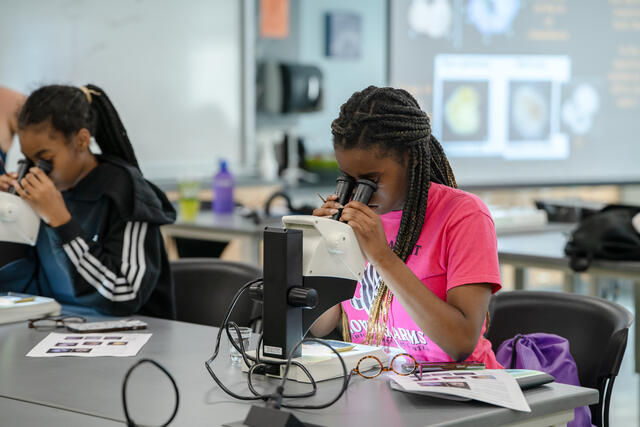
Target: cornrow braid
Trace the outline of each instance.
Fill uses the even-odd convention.
[[[74,86],[60,85],[50,85],[41,87],[35,91],[27,98],[18,118],[18,126],[21,130],[28,126],[42,123],[49,120],[53,128],[62,133],[68,139],[81,129],[86,128],[95,139],[103,154],[116,156],[139,169],[139,165],[126,131],[117,112],[106,94],[101,88],[89,84],[83,89]],[[88,97],[87,93],[93,94]]]
[[[432,134],[429,117],[420,108],[414,97],[404,90],[386,87],[382,88],[370,86],[362,91],[354,93],[341,107],[339,116],[331,124],[335,147],[343,149],[362,148],[378,148],[384,154],[393,154],[400,160],[408,153],[409,157],[408,189],[399,228],[393,248],[394,253],[405,262],[412,253],[421,233],[425,218],[430,184],[434,182],[456,188],[457,184],[448,160],[441,145]],[[371,344],[374,340],[379,345],[385,333],[391,302],[394,296],[382,280],[370,309],[366,341]],[[345,340],[350,340],[349,328],[343,326],[343,336]]]
[[[104,91],[100,88],[89,83],[85,88],[97,92],[98,96],[92,96],[91,108],[96,112],[98,118],[94,136],[103,153],[113,155],[122,159],[139,169],[139,165],[125,128],[116,110]]]

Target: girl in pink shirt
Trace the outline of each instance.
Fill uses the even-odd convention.
[[[355,179],[370,179],[379,186],[370,203],[375,209],[353,200],[344,206],[338,204],[335,195],[328,196],[322,207],[313,211],[316,216],[330,216],[342,209],[341,220],[351,226],[368,261],[363,279],[358,284],[353,298],[333,307],[321,316],[310,329],[315,336],[324,336],[341,323],[344,337],[354,342],[400,347],[420,361],[450,361],[471,360],[484,362],[487,368],[499,368],[489,342],[483,337],[490,296],[501,288],[494,225],[487,208],[478,197],[457,189],[453,172],[439,142],[432,136],[429,119],[412,96],[404,90],[371,86],[360,92],[356,92],[341,108],[339,117],[332,123],[335,155],[342,172]]]

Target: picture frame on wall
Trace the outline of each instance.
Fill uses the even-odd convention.
[[[325,54],[327,57],[344,59],[356,59],[361,56],[362,42],[362,21],[361,17],[358,13],[350,12],[328,12],[325,16]]]

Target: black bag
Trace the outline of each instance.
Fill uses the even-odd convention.
[[[640,235],[632,223],[632,218],[640,212],[639,206],[610,205],[597,212],[583,219],[572,233],[565,247],[565,254],[570,257],[570,266],[574,271],[579,272],[586,271],[593,259],[640,261]]]

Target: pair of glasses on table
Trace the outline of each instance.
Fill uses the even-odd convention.
[[[58,316],[54,317],[47,317],[36,319],[28,319],[28,327],[33,329],[40,330],[52,330],[58,328],[66,327],[68,325],[82,323],[86,323],[86,318],[79,316]]]
[[[414,375],[421,381],[424,374],[422,373],[449,370],[485,369],[484,363],[472,361],[458,362],[418,362],[414,357],[407,353],[400,353],[392,358],[389,367],[385,367],[381,361],[375,356],[366,356],[360,359],[355,368],[351,371],[350,376],[355,373],[366,379],[371,379],[380,375],[381,373],[391,371],[402,376]]]

